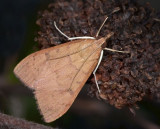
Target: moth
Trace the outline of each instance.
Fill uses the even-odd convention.
[[[15,67],[14,72],[15,74],[25,85],[34,90],[34,94],[38,104],[40,111],[44,118],[45,122],[51,122],[62,116],[71,106],[80,91],[84,85],[91,74],[93,72],[98,90],[100,93],[100,90],[97,82],[95,73],[101,61],[103,53],[103,49],[102,46],[106,41],[108,39],[114,34],[112,33],[106,35],[106,36],[99,39],[92,37],[85,36],[81,37],[76,37],[70,38],[63,33],[59,30],[55,23],[56,29],[63,35],[72,41],[53,47],[41,50],[31,54],[25,58]],[[97,33],[96,37],[97,37],[103,25],[108,17],[104,21]],[[113,51],[121,52],[123,51],[112,50]],[[107,50],[111,50],[112,49],[104,48]]]

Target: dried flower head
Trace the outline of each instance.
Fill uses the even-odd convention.
[[[125,54],[107,51],[105,51],[103,59],[97,73],[98,82],[101,90],[101,94],[97,94],[97,89],[93,79],[89,82],[91,85],[89,92],[90,95],[96,95],[97,97],[106,101],[118,108],[125,106],[129,106],[130,107],[136,105],[136,101],[141,101],[145,96],[155,98],[160,98],[160,20],[160,16],[155,11],[149,4],[141,5],[135,0],[134,1],[130,0],[109,1],[103,0],[85,0],[87,1],[79,0],[80,1],[72,0],[67,1],[61,0],[49,5],[49,9],[39,13],[39,18],[36,23],[40,26],[40,30],[36,39],[40,45],[41,49],[67,42],[67,39],[60,34],[55,28],[54,21],[56,21],[59,28],[67,35],[71,37],[80,36],[95,36],[96,33],[99,27],[102,23],[106,16],[110,15],[108,20],[105,24],[101,32],[99,37],[102,37],[111,32],[114,32],[114,34],[108,42],[106,47],[118,50],[126,50],[130,51],[130,54]],[[116,7],[120,7],[120,11],[119,11],[111,15],[110,14]]]

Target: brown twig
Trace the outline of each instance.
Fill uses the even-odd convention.
[[[7,115],[0,113],[0,128],[3,129],[54,129],[51,127],[49,127],[35,123],[31,122],[21,119],[17,118]]]

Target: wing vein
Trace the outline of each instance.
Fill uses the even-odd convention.
[[[82,65],[80,67],[72,80],[69,90],[71,90],[72,85],[74,81],[74,80],[80,71],[81,69],[89,58],[90,56],[91,58],[92,54],[96,52],[101,46],[100,44],[97,48],[98,49],[93,50],[93,51],[85,60],[83,64],[82,62]]]
[[[96,39],[93,43],[84,48],[79,50],[79,51],[74,52],[70,54],[69,54],[59,57],[51,59],[48,60],[54,60],[63,58],[68,56],[73,55],[80,52],[81,51],[82,51],[88,48],[93,45],[96,41]],[[83,42],[84,42],[84,41],[83,40]]]

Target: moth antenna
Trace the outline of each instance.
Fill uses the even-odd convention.
[[[115,7],[114,9],[110,14],[110,15],[116,12],[120,11],[120,7]]]
[[[105,19],[98,30],[96,34],[96,38],[97,38],[101,30],[108,18],[107,16]]]
[[[57,29],[60,34],[61,34],[69,40],[83,39],[94,39],[96,38],[88,36],[76,37],[70,37],[63,33],[57,26],[55,21],[54,20],[54,25],[56,29]]]
[[[100,56],[96,67],[94,71],[93,72],[93,73],[95,80],[96,85],[99,93],[101,93],[97,80],[96,76],[96,72],[102,60],[103,55],[104,51],[102,49]]]
[[[97,38],[101,30],[108,18],[108,16],[107,16],[101,25],[97,32],[95,37]],[[120,7],[116,7],[109,15],[110,15],[114,13],[119,11],[120,9]]]

